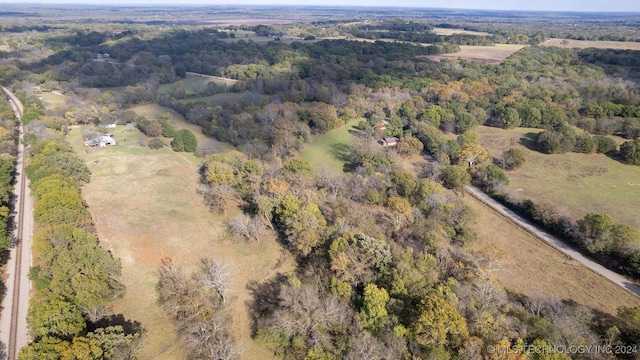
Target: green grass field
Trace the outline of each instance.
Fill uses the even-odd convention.
[[[525,151],[527,161],[522,168],[508,173],[510,181],[509,188],[513,190],[522,198],[530,198],[536,202],[552,203],[561,213],[576,218],[582,218],[586,213],[593,212],[609,214],[619,221],[640,229],[640,218],[637,214],[640,210],[640,167],[623,164],[602,154],[586,154],[570,153],[549,155],[530,150],[521,144],[541,129],[519,129],[506,130],[482,126],[477,131],[480,136],[480,142],[494,157],[511,147],[518,147]]]
[[[183,80],[181,80],[184,86],[184,90],[186,95],[191,96],[201,93],[205,91],[209,83],[214,83],[221,86],[230,86],[233,81],[231,80],[226,81],[221,79],[219,79],[203,76],[199,76],[191,74],[187,74]],[[169,83],[161,84],[158,89],[158,94],[164,95],[168,95],[172,94],[176,85]]]
[[[358,131],[355,127],[361,119],[356,119],[337,129],[331,130],[324,134],[313,137],[301,153],[301,158],[309,161],[315,170],[321,169],[325,166],[329,169],[336,171],[343,171],[344,161],[339,159],[339,151],[353,142],[353,133]]]
[[[122,261],[122,281],[126,288],[125,296],[114,303],[113,312],[133,321],[139,321],[146,331],[138,359],[142,360],[161,359],[173,360],[184,359],[186,354],[184,346],[179,342],[172,322],[157,303],[155,287],[157,279],[156,271],[161,258],[169,257],[190,272],[201,257],[209,256],[222,260],[234,270],[227,307],[233,320],[232,331],[243,351],[242,359],[272,359],[271,352],[251,339],[250,319],[246,306],[251,297],[247,286],[250,282],[266,280],[279,271],[288,272],[292,262],[271,234],[266,232],[260,243],[247,243],[229,238],[224,229],[225,217],[211,213],[198,193],[199,179],[198,169],[201,159],[187,153],[177,153],[166,147],[159,150],[152,150],[142,145],[150,140],[134,128],[119,125],[111,131],[119,145],[105,148],[87,148],[83,146],[82,127],[73,127],[67,138],[92,171],[92,181],[83,187],[82,193],[94,220],[101,244]],[[134,110],[143,112],[162,111],[166,109],[148,106]],[[236,215],[239,209],[231,210],[229,216]]]
[[[54,109],[57,105],[62,104],[64,104],[66,100],[64,96],[56,93],[50,92],[43,92],[38,95],[42,98],[42,102],[43,106],[47,109]]]

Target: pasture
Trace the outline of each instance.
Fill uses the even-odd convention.
[[[640,208],[640,167],[623,164],[602,154],[580,154],[576,153],[554,154],[544,154],[527,148],[524,144],[530,144],[540,130],[520,128],[508,130],[482,126],[477,129],[482,145],[495,157],[499,156],[503,151],[511,147],[521,148],[525,152],[526,162],[520,169],[508,173],[510,181],[509,188],[522,199],[530,198],[537,203],[550,203],[562,214],[567,215],[575,219],[581,218],[587,213],[592,212],[605,213],[613,216],[616,220],[636,228],[640,228],[640,219],[637,215]]]
[[[325,167],[336,172],[342,172],[344,167],[345,161],[340,159],[341,154],[353,141],[354,132],[360,131],[355,127],[361,119],[355,119],[339,128],[328,131],[324,134],[318,135],[313,137],[301,152],[300,157],[310,162],[314,170],[320,170]]]
[[[497,44],[493,46],[478,46],[460,45],[460,52],[446,54],[434,55],[430,55],[424,56],[432,60],[437,61],[445,59],[455,60],[459,58],[481,63],[495,64],[499,64],[527,45],[509,44]]]
[[[187,96],[195,96],[204,93],[207,89],[209,83],[213,83],[222,87],[229,87],[236,83],[237,80],[194,73],[187,73],[184,79],[172,84],[171,83],[161,84],[158,89],[158,94],[165,95],[169,95],[174,93],[176,89],[181,88]]]
[[[53,109],[57,106],[66,102],[65,96],[59,93],[55,92],[41,92],[38,96],[42,98],[41,101],[43,106],[48,110]]]
[[[591,48],[605,49],[626,50],[640,50],[640,42],[629,42],[607,41],[599,41],[579,40],[567,39],[551,38],[540,44],[544,46],[550,46],[566,48],[578,48],[582,49]]]
[[[487,36],[491,34],[484,32],[471,31],[462,29],[445,28],[433,27],[432,32],[438,35],[449,36],[449,35],[458,34],[476,35],[479,36]]]
[[[493,210],[470,195],[465,195],[463,201],[475,214],[475,227],[478,237],[471,245],[472,250],[481,251],[487,248],[497,249],[504,257],[498,266],[501,270],[496,273],[498,280],[512,293],[526,295],[537,293],[545,297],[575,302],[591,309],[614,315],[619,306],[640,306],[640,300],[635,296],[587,268],[574,260],[567,259],[562,253],[505,219]]]
[[[113,307],[114,314],[123,314],[125,318],[138,321],[146,331],[138,358],[143,360],[160,359],[175,360],[184,359],[186,350],[178,338],[172,322],[158,304],[155,287],[157,280],[156,270],[162,258],[170,257],[189,274],[201,257],[211,257],[223,261],[233,269],[230,293],[226,306],[233,322],[231,328],[245,359],[272,359],[271,352],[252,339],[250,321],[247,305],[252,296],[246,285],[252,282],[261,282],[270,278],[278,272],[288,272],[293,262],[276,241],[274,235],[266,232],[259,243],[248,243],[230,238],[226,233],[224,224],[227,217],[211,213],[198,193],[199,179],[198,168],[201,160],[190,153],[177,153],[168,148],[152,150],[142,145],[150,140],[133,127],[119,126],[112,131],[119,145],[100,149],[83,147],[82,127],[73,128],[67,138],[92,171],[92,181],[81,189],[93,217],[102,246],[110,250],[122,263],[122,281],[126,288],[124,296],[116,301]],[[133,110],[148,115],[157,110],[167,111],[163,108],[139,107]],[[233,206],[228,216],[234,216],[240,211]]]

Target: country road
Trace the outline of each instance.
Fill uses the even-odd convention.
[[[0,359],[15,360],[20,349],[28,344],[29,340],[26,318],[31,287],[31,283],[28,278],[28,273],[31,266],[31,241],[33,233],[33,201],[29,192],[28,181],[24,173],[24,147],[22,143],[23,129],[21,124],[19,150],[16,171],[16,180],[14,188],[14,196],[15,202],[14,213],[15,235],[7,263],[6,270],[8,276],[5,286],[5,294],[2,300],[2,311],[0,315]],[[10,99],[10,103],[20,120],[23,108],[21,103],[9,89],[2,87]]]
[[[566,255],[576,260],[588,268],[597,273],[635,295],[640,297],[640,286],[622,275],[612,271],[606,268],[580,253],[560,239],[546,232],[498,202],[476,187],[469,186],[465,189],[474,197],[488,206],[495,210],[503,216],[510,219],[514,223],[541,240],[562,252]]]

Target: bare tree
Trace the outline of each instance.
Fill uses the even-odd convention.
[[[217,260],[214,260],[210,258],[204,258],[200,260],[200,272],[199,281],[209,288],[215,291],[224,303],[226,300],[226,295],[229,289],[232,272],[229,266]]]
[[[227,228],[230,233],[236,237],[254,241],[259,242],[260,238],[260,231],[263,225],[262,221],[255,217],[251,217],[244,214],[241,214],[227,221]]]
[[[209,320],[197,322],[190,326],[184,337],[188,346],[191,350],[194,357],[200,359],[223,360],[232,360],[239,359],[240,353],[233,338],[229,333],[228,328],[228,320],[223,315],[218,314],[211,317]]]
[[[206,203],[212,210],[226,215],[227,207],[228,203],[238,197],[235,191],[232,187],[228,185],[224,185],[212,186],[205,184],[200,184],[199,193],[203,195]]]

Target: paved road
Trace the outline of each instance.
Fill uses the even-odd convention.
[[[29,339],[26,321],[26,316],[30,295],[31,283],[28,279],[28,274],[32,259],[31,250],[31,242],[33,231],[33,200],[30,195],[26,177],[24,176],[23,161],[24,147],[22,143],[22,125],[20,131],[20,142],[17,166],[16,183],[14,188],[15,204],[15,219],[14,223],[22,225],[22,239],[18,239],[17,229],[7,265],[8,278],[6,284],[5,295],[2,301],[2,311],[0,315],[0,359],[15,359],[20,348],[28,344]],[[17,115],[21,117],[22,105],[8,89],[2,88],[12,99],[11,104]],[[15,344],[10,344],[10,339],[14,340]],[[17,316],[13,315],[17,310]],[[16,278],[16,273],[20,274]],[[17,259],[21,260],[18,264]]]
[[[473,196],[506,217],[528,232],[545,242],[599,274],[640,298],[640,287],[631,280],[619,274],[608,269],[588,258],[558,238],[539,228],[495,200],[477,188],[469,185],[466,190]]]

